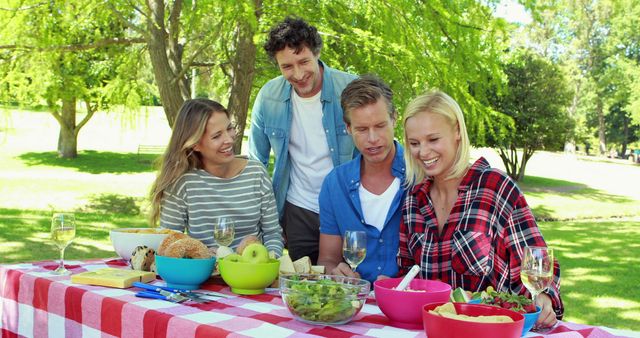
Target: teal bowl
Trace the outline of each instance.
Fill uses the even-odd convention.
[[[524,324],[522,334],[523,336],[532,329],[532,328],[538,319],[539,316],[541,312],[541,310],[540,306],[536,306],[537,311],[536,312],[523,314],[524,318]]]
[[[176,258],[156,255],[155,258],[157,272],[166,283],[168,287],[176,289],[190,290],[199,289],[200,285],[209,279],[215,267],[216,258],[202,259]]]

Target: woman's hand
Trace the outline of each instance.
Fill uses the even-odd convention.
[[[544,293],[540,293],[536,298],[536,305],[541,306],[541,312],[537,321],[535,325],[536,328],[548,328],[554,326],[557,322],[556,314],[553,309],[551,297]]]
[[[334,275],[344,276],[351,277],[360,278],[360,277],[359,273],[353,271],[350,267],[350,266],[343,262],[341,262],[330,272]]]
[[[380,275],[375,279],[377,280],[381,280],[388,279],[391,277],[384,275]]]

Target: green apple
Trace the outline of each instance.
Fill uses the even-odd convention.
[[[233,253],[224,257],[223,260],[233,262],[241,262],[243,261],[243,257],[238,254],[234,253]]]
[[[265,263],[269,262],[269,253],[266,247],[259,243],[252,243],[243,250],[242,259],[244,262],[257,264],[261,263]]]

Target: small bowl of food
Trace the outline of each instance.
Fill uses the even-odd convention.
[[[270,258],[267,248],[261,243],[257,241],[242,246],[241,254],[237,253],[232,253],[219,260],[218,269],[222,278],[226,284],[230,286],[232,292],[237,294],[248,295],[254,295],[264,293],[265,288],[269,286],[278,278],[280,263],[277,259]]]
[[[209,279],[215,266],[216,257],[204,258],[179,258],[156,255],[155,258],[157,272],[166,283],[168,287],[176,289],[189,290],[199,289],[200,285]]]
[[[305,323],[319,325],[335,325],[348,323],[358,314],[363,307],[370,290],[370,283],[366,280],[342,276],[319,274],[294,274],[279,276],[280,290],[283,301],[295,319]]]
[[[110,239],[116,253],[123,259],[129,261],[136,247],[141,246],[146,246],[155,250],[156,251],[164,239],[170,234],[176,231],[173,230],[156,228],[121,228],[119,229],[112,229],[110,232]]]
[[[377,303],[382,312],[389,318],[393,326],[409,329],[422,329],[422,308],[426,303],[443,302],[449,300],[451,289],[450,285],[439,281],[419,279],[413,279],[404,291],[396,290],[396,288],[403,278],[390,278],[374,281],[374,289]]]
[[[423,323],[425,332],[428,337],[451,338],[461,337],[490,338],[500,337],[503,338],[520,338],[524,323],[524,316],[518,312],[490,305],[461,303],[440,302],[438,303],[431,303],[424,305],[422,313],[423,317]]]

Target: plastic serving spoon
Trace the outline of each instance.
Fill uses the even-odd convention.
[[[406,288],[410,283],[416,276],[420,270],[420,268],[418,265],[414,265],[403,279],[398,285],[395,289],[401,291],[405,290]]]

